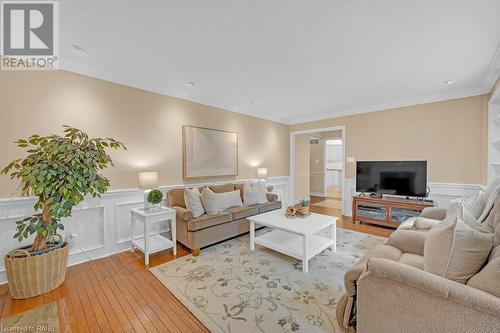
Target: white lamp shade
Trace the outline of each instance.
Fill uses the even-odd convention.
[[[156,188],[158,185],[158,172],[154,171],[149,171],[147,172],[139,172],[138,180],[139,184],[140,189],[149,189]]]
[[[260,179],[266,179],[268,175],[268,168],[257,168],[257,177]]]

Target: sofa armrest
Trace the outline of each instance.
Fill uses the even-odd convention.
[[[185,245],[186,247],[191,248],[191,244],[189,240],[188,233],[188,221],[193,218],[193,214],[185,208],[177,206],[170,207],[176,211],[176,231],[177,241]]]
[[[277,194],[267,192],[266,195],[268,201],[270,202],[274,202],[278,201],[278,195],[275,195]]]
[[[176,219],[179,220],[189,221],[193,219],[194,217],[193,213],[185,208],[177,206],[172,206],[174,207],[170,207],[176,211]]]
[[[377,258],[371,258],[367,264],[367,271],[358,279],[357,305],[357,327],[359,333],[370,332],[475,332],[500,331],[500,299],[492,295],[467,286],[398,262]]]
[[[447,210],[445,208],[439,207],[427,207],[422,210],[422,211],[419,216],[424,218],[441,221],[445,219]]]

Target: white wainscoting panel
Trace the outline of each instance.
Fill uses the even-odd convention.
[[[482,186],[478,184],[467,184],[445,183],[428,183],[430,190],[430,194],[429,199],[435,200],[437,207],[447,207],[450,201],[461,196],[463,196],[482,188]],[[352,197],[356,194],[355,187],[356,189],[355,179],[346,179],[344,185],[344,189],[346,192],[346,198],[348,199],[343,202],[343,214],[347,216],[352,216]]]
[[[109,191],[100,198],[88,198],[74,209],[71,217],[62,221],[66,229],[59,234],[65,238],[71,233],[78,235],[70,247],[69,265],[75,264],[107,256],[130,249],[130,210],[144,205],[144,195],[142,190],[136,189],[127,189]],[[29,245],[33,240],[24,240],[21,244],[13,238],[16,228],[15,221],[33,214],[34,198],[13,198],[11,199],[0,199],[0,284],[6,283],[6,277],[3,257],[11,251],[24,245]],[[266,185],[272,185],[276,194],[286,203],[289,191],[289,176],[282,177],[272,177],[266,180]],[[215,184],[238,183],[256,179],[214,182],[204,184],[161,186],[160,189],[165,193],[174,188],[189,186],[199,186]],[[139,222],[135,231],[138,235],[144,232]],[[157,232],[168,231],[166,222]]]

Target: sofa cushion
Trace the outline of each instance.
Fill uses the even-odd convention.
[[[241,207],[233,207],[226,210],[225,212],[231,213],[233,217],[233,220],[236,220],[248,217],[259,213],[258,207],[248,207],[245,206]]]
[[[242,207],[243,203],[240,196],[240,192],[238,190],[234,190],[234,191],[222,193],[218,193],[216,194],[218,203],[219,211],[225,211],[230,208],[235,207]]]
[[[494,259],[498,257],[500,257],[500,245],[496,245],[492,250],[488,259],[488,262],[493,260]]]
[[[263,213],[274,210],[279,209],[283,206],[281,206],[281,201],[276,201],[272,202],[268,202],[261,204],[256,204],[248,207],[257,207],[259,211],[259,213]]]
[[[421,255],[423,255],[424,251],[425,237],[427,233],[425,232],[413,230],[397,230],[390,236],[386,243],[386,245],[394,246],[395,247],[406,253],[411,253]]]
[[[240,192],[236,190],[229,192],[225,192],[217,193],[213,192],[210,188],[206,187],[202,191],[201,196],[201,200],[207,214],[216,214],[224,211],[232,207],[239,207],[243,206],[239,193]]]
[[[469,201],[467,206],[466,207],[470,212],[476,219],[480,217],[487,203],[487,199],[485,194],[483,191],[479,191],[472,203]]]
[[[215,193],[222,193],[234,191],[235,189],[234,185],[229,183],[230,184],[219,185],[209,186],[210,189]]]
[[[197,218],[191,220],[187,222],[187,227],[188,231],[195,231],[207,228],[232,221],[232,214],[224,212],[214,215],[204,214]]]
[[[496,296],[500,298],[500,256],[496,256],[479,272],[468,280],[467,285],[474,288],[487,292]]]
[[[478,219],[479,222],[482,223],[486,220],[490,213],[494,205],[496,200],[498,200],[498,195],[500,191],[500,177],[497,176],[487,187],[484,192],[485,192],[485,196],[487,201],[486,205],[481,215]]]
[[[184,197],[186,208],[192,213],[195,218],[205,214],[205,210],[202,204],[199,191],[197,187],[190,189],[186,189],[184,192]]]
[[[470,227],[458,218],[453,221],[449,221],[443,222],[430,230],[427,235],[424,247],[424,267],[425,271],[465,284],[470,277],[477,273],[486,261],[491,251],[493,244],[493,235],[480,232]]]
[[[217,202],[217,197],[215,193],[210,188],[206,187],[204,187],[201,192],[200,198],[207,214],[210,214],[214,215],[219,213],[219,210]]]
[[[424,257],[421,255],[414,254],[410,253],[403,253],[399,259],[399,262],[419,269],[424,270]]]
[[[267,199],[265,186],[262,181],[256,181],[254,182],[245,182],[244,187],[244,194],[243,196],[245,205],[248,206],[256,204],[263,204],[268,201]]]
[[[173,189],[169,191],[168,191],[167,195],[169,204],[170,207],[176,206],[184,208],[186,208],[184,197],[184,193],[185,189],[183,188],[179,188],[177,189]]]

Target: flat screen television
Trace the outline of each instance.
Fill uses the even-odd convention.
[[[427,192],[427,161],[358,161],[356,165],[356,191],[364,193],[375,193],[379,194],[420,197],[425,197]]]

